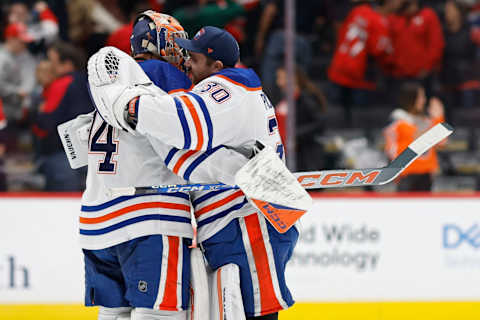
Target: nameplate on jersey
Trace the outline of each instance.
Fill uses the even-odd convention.
[[[252,205],[262,212],[275,229],[281,233],[285,232],[307,211],[312,207],[312,199],[294,176],[288,169],[271,147],[266,146],[242,167],[235,176],[235,182],[245,194]]]

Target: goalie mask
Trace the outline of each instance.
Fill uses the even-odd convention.
[[[187,57],[186,51],[178,46],[174,41],[175,38],[188,38],[187,34],[177,20],[169,15],[156,12],[151,9],[142,13],[135,19],[132,34],[130,40],[132,55],[134,56],[143,53],[149,53],[162,58],[166,61],[174,65],[182,71],[185,71],[184,63]]]

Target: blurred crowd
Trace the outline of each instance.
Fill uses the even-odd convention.
[[[480,109],[480,2],[475,0],[380,0],[374,1],[330,0],[314,1],[296,0],[294,45],[296,66],[295,82],[297,161],[297,171],[317,170],[350,164],[331,156],[331,141],[325,141],[324,133],[331,129],[371,128],[373,123],[359,121],[355,116],[355,111],[381,106],[389,113],[384,117],[372,109],[372,117],[382,124],[382,153],[385,159],[391,159],[421,131],[436,123],[448,119],[456,109],[469,110]],[[58,0],[44,1],[12,0],[1,2],[0,91],[0,191],[35,190],[58,191],[78,191],[84,188],[86,171],[70,169],[57,134],[56,125],[93,110],[86,84],[86,62],[89,56],[105,45],[112,45],[130,53],[129,41],[133,20],[139,12],[151,9],[172,15],[178,19],[191,37],[205,24],[227,29],[237,40],[241,48],[241,59],[237,67],[253,67],[261,77],[263,86],[276,108],[281,134],[286,135],[285,125],[289,109],[285,99],[288,76],[284,67],[285,37],[285,0]],[[433,176],[441,168],[433,150],[427,160],[411,168],[399,185],[399,190],[430,190]]]

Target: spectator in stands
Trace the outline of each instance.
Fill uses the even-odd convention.
[[[133,20],[137,17],[139,13],[144,11],[149,10],[149,3],[146,1],[128,1],[123,5],[123,9],[125,16],[129,17],[129,21],[109,35],[106,41],[106,46],[113,46],[129,54],[131,53],[130,37],[132,33],[133,27]]]
[[[59,31],[58,21],[56,16],[49,8],[45,1],[39,1],[35,2],[31,10],[25,1],[20,1],[16,0],[9,6],[8,19],[8,23],[22,23],[26,25],[29,33],[32,38],[32,42],[30,45],[30,50],[35,54],[44,52],[43,51],[57,39]]]
[[[478,48],[477,52],[477,56],[480,60],[480,2],[471,7],[471,9],[468,15],[468,20],[471,25],[472,25],[472,41],[477,44]]]
[[[447,106],[455,107],[459,106],[472,107],[479,104],[475,96],[480,89],[480,61],[476,56],[478,46],[473,41],[471,25],[466,21],[467,9],[464,5],[456,1],[448,0],[444,5],[445,13],[445,40],[446,44],[443,58],[443,62],[440,77],[444,90]]]
[[[200,0],[196,4],[176,9],[172,14],[182,25],[187,33],[191,36],[195,35],[202,27],[206,25],[215,26],[221,28],[226,28],[229,32],[227,25],[238,17],[244,15],[246,11],[245,7],[241,5],[234,0]],[[236,38],[240,43],[242,39],[238,39],[238,33]]]
[[[40,172],[46,176],[46,191],[78,191],[82,189],[85,178],[85,172],[71,169],[67,160],[57,132],[57,125],[74,118],[78,115],[88,113],[94,109],[88,93],[86,76],[84,72],[85,59],[78,49],[68,43],[57,42],[48,49],[47,55],[55,76],[55,80],[44,88],[43,93],[44,100],[36,114],[32,118],[33,123],[32,130],[38,141],[37,155],[40,166]]]
[[[444,121],[444,110],[442,102],[436,97],[430,98],[427,113],[425,111],[425,105],[427,101],[424,88],[416,83],[405,83],[401,86],[399,98],[399,108],[394,110],[391,115],[391,124],[384,129],[385,143],[385,151],[388,158],[393,159],[399,155],[412,142],[420,135],[436,124]],[[400,176],[397,189],[400,191],[431,191],[433,176],[439,172],[439,166],[436,151],[433,147],[419,158],[412,163],[408,168],[404,170]]]
[[[445,45],[441,24],[437,15],[433,9],[428,7],[422,7],[419,0],[404,0],[400,13],[391,15],[389,19],[393,44],[395,49],[393,74],[395,79],[392,84],[393,86],[391,91],[398,87],[402,82],[417,81],[425,88],[427,97],[432,96],[433,84],[433,73],[438,70],[441,62]]]
[[[258,26],[258,30],[255,41],[255,52],[257,59],[261,60],[260,68],[263,87],[264,90],[274,103],[278,102],[281,96],[278,92],[276,85],[275,74],[276,70],[284,64],[285,42],[284,28],[285,20],[285,0],[266,0]],[[312,61],[312,46],[308,36],[312,34],[318,17],[328,17],[330,10],[330,1],[324,1],[296,1],[295,13],[296,11],[296,32],[294,41],[295,55],[296,64],[305,71],[310,69]]]
[[[3,105],[0,98],[0,192],[8,191],[7,190],[7,179],[4,164],[5,164],[4,157],[5,159],[6,146],[4,142],[3,144],[3,133],[6,126],[6,119],[3,110]]]
[[[50,86],[51,83],[55,80],[56,76],[51,62],[47,59],[40,61],[37,65],[36,71],[35,73],[36,85],[31,95],[31,113],[35,113],[39,111],[41,106],[44,101],[43,93],[46,88]]]
[[[315,137],[323,134],[325,127],[325,118],[324,113],[327,107],[327,101],[325,96],[321,90],[315,85],[301,69],[296,68],[295,87],[296,113],[296,142],[297,170],[302,171],[316,170],[321,167],[323,159],[323,146],[315,141]],[[286,100],[283,100],[275,107],[278,124],[278,128],[285,148],[287,141],[287,127],[286,123],[288,115],[288,106]],[[276,71],[276,82],[278,87],[286,94],[287,88],[287,75],[285,69],[282,67]]]
[[[116,13],[120,9],[113,11],[107,10],[99,0],[69,0],[67,6],[69,18],[69,35],[71,40],[75,45],[84,49],[89,57],[103,47],[109,35],[113,32],[121,27],[123,23]]]
[[[351,127],[353,123],[352,114],[352,106],[368,106],[368,90],[376,90],[376,73],[378,64],[385,69],[389,67],[392,61],[393,50],[389,32],[388,22],[386,16],[396,10],[400,4],[395,0],[379,1],[379,6],[374,6],[363,1],[355,1],[359,4],[354,7],[345,20],[339,31],[335,52],[328,71],[329,80],[335,85],[335,92],[340,104],[344,109],[346,126]],[[372,65],[372,61],[376,61],[376,65]]]
[[[16,143],[21,131],[19,124],[23,120],[28,108],[29,101],[28,97],[33,89],[35,82],[33,75],[35,71],[36,61],[29,52],[27,48],[28,43],[32,41],[32,37],[27,33],[27,29],[25,25],[21,23],[10,23],[5,30],[5,43],[0,49],[0,71],[0,98],[3,104],[3,109],[8,127],[2,133],[2,137],[7,145],[7,151],[12,151],[16,149]]]

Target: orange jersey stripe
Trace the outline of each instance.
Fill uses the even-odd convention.
[[[210,204],[195,212],[195,217],[199,218],[198,217],[227,203],[234,200],[235,199],[244,195],[242,191],[240,190],[239,190],[225,198],[218,201]]]
[[[200,150],[203,144],[203,132],[200,120],[197,112],[194,106],[190,100],[187,96],[179,96],[186,105],[189,110],[195,125],[197,136],[198,137],[197,142],[196,150]]]
[[[179,258],[178,254],[179,248],[179,238],[172,236],[168,236],[169,248],[168,259],[167,274],[164,292],[163,299],[159,307],[160,310],[174,311],[178,311],[177,304],[177,293],[178,271],[178,262]]]
[[[279,310],[283,309],[278,300],[275,293],[268,260],[267,253],[263,239],[262,233],[257,215],[255,214],[244,217],[250,243],[254,259],[258,277],[260,292],[261,310],[261,315],[263,315],[267,312],[271,312],[271,310]]]
[[[171,94],[181,92],[185,92],[190,91],[192,90],[194,86],[192,85],[187,89],[182,89],[184,88],[170,90],[168,93],[169,94]]]
[[[172,171],[177,175],[180,169],[180,168],[185,161],[191,156],[198,151],[193,150],[189,150],[189,151],[182,155],[177,162],[174,167]]]
[[[190,208],[188,205],[171,203],[165,202],[145,202],[147,203],[142,203],[128,206],[118,210],[112,212],[103,216],[92,218],[80,217],[78,222],[85,224],[92,224],[104,222],[127,213],[135,211],[144,209],[159,208],[171,209],[185,211],[190,212]]]
[[[170,94],[181,92],[185,92],[189,90],[187,89],[173,89],[175,90],[171,90],[167,93]]]
[[[236,85],[240,86],[248,91],[257,91],[262,90],[262,87],[253,87],[255,88],[248,87],[243,84],[233,80],[223,75],[218,74],[214,76],[216,76],[226,80],[230,82],[235,84]]]

